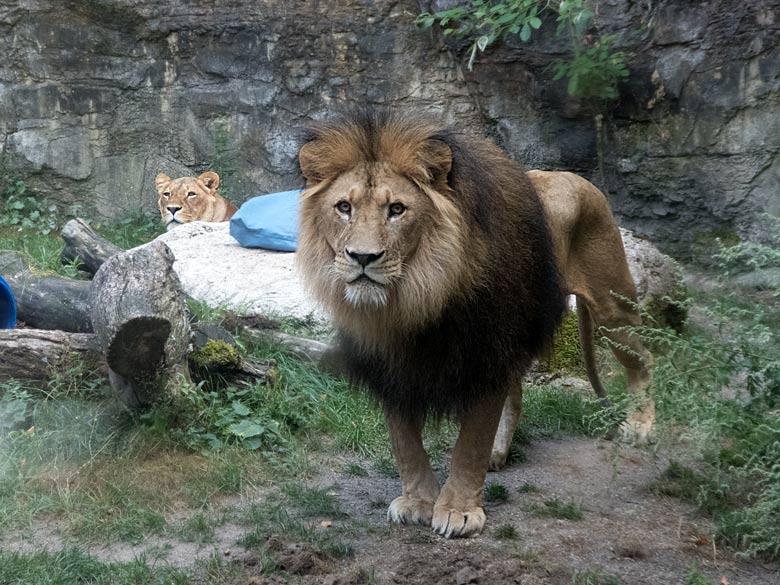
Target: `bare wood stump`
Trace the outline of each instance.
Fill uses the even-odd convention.
[[[164,243],[155,241],[146,246],[113,256],[102,265],[95,275],[90,297],[92,323],[99,344],[110,368],[109,380],[112,386],[129,405],[135,406],[148,404],[166,395],[175,395],[180,377],[189,382],[187,359],[191,336],[184,297],[178,277],[173,269],[174,255]]]
[[[33,328],[80,333],[88,333],[92,331],[89,306],[89,293],[91,285],[90,281],[83,281],[54,276],[41,276],[29,271],[25,271],[6,279],[14,295],[17,306],[17,318],[28,326]]]
[[[65,243],[62,255],[62,263],[70,263],[77,259],[79,268],[94,275],[102,264],[110,258],[123,250],[100,236],[80,217],[67,222],[60,233]]]
[[[100,359],[100,352],[94,335],[89,334],[33,329],[15,329],[13,330],[0,330],[0,382],[12,379],[31,381],[45,381],[58,372],[64,372],[69,365],[84,359]]]

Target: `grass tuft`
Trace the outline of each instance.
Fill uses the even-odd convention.
[[[584,515],[581,505],[573,501],[564,502],[556,497],[543,501],[542,505],[537,504],[533,504],[530,509],[533,514],[539,517],[545,517],[575,521],[583,520]]]
[[[510,524],[503,524],[494,529],[494,536],[499,540],[518,540],[518,535],[517,530]]]
[[[484,499],[488,502],[506,503],[509,499],[509,490],[503,485],[499,483],[490,483],[485,486],[484,491]]]

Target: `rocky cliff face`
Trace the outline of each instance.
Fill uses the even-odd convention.
[[[240,201],[254,194],[299,186],[295,160],[296,138],[302,126],[344,102],[413,107],[439,112],[446,121],[488,132],[527,166],[578,171],[606,189],[624,225],[668,242],[727,225],[748,236],[761,209],[780,215],[780,0],[718,0],[598,1],[598,27],[607,32],[618,32],[630,57],[631,78],[621,89],[620,104],[605,116],[600,140],[591,111],[566,96],[562,82],[552,82],[547,66],[566,46],[548,22],[532,44],[491,48],[469,72],[463,70],[462,47],[444,45],[438,34],[416,29],[413,22],[420,9],[441,8],[446,2],[341,0],[337,1],[175,0],[6,0],[0,3],[0,140],[5,170],[23,175],[29,186],[66,204],[75,202],[101,215],[113,218],[131,208],[155,209],[153,178],[160,171],[173,176],[217,167],[231,196]],[[604,173],[597,172],[599,145],[603,155]]]

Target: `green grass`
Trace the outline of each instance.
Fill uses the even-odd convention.
[[[699,572],[697,564],[693,563],[689,568],[686,577],[685,585],[712,585],[712,581],[705,576]]]
[[[495,528],[493,533],[496,539],[501,540],[518,540],[518,535],[517,530],[510,524],[502,524]]]
[[[619,579],[612,575],[606,574],[600,571],[594,570],[576,571],[572,577],[572,585],[620,585],[621,583]]]
[[[354,477],[366,477],[369,475],[367,470],[361,465],[357,463],[352,462],[347,464],[344,468],[344,474]]]
[[[556,497],[551,499],[544,500],[541,504],[534,504],[530,506],[530,511],[536,516],[541,517],[561,519],[573,521],[578,521],[583,519],[584,515],[581,505],[573,501],[564,502]]]
[[[143,557],[127,563],[104,563],[76,549],[68,549],[57,553],[41,552],[31,554],[11,553],[0,550],[0,584],[53,585],[71,585],[75,583],[89,583],[95,585],[185,585],[191,582],[186,574],[178,570],[161,566],[154,562],[150,563]]]
[[[484,489],[484,497],[485,501],[489,502],[506,503],[509,499],[509,490],[503,485],[499,483],[488,483]]]
[[[523,485],[518,488],[518,493],[524,494],[531,493],[538,493],[542,490],[537,486],[526,481]]]
[[[75,277],[77,273],[74,263],[62,265],[61,258],[64,242],[59,235],[59,231],[43,234],[31,229],[18,230],[15,226],[0,226],[0,251],[17,251],[33,270],[43,273],[53,273],[68,277]],[[105,221],[89,223],[101,235],[114,244],[125,249],[137,246],[149,242],[165,230],[158,217],[152,218],[138,213],[125,219],[114,222]]]
[[[214,527],[223,523],[224,518],[212,518],[207,513],[201,512],[196,512],[184,520],[178,528],[178,537],[185,541],[199,543],[203,544],[213,542],[214,538]]]
[[[240,544],[248,548],[260,550],[267,566],[263,572],[271,572],[276,566],[274,544],[280,542],[306,543],[325,556],[337,559],[353,556],[353,548],[347,539],[352,533],[350,525],[339,522],[329,527],[322,526],[319,521],[324,516],[331,521],[344,517],[338,502],[333,494],[320,488],[311,488],[298,484],[288,484],[277,493],[267,496],[263,502],[251,505],[243,512],[241,521],[250,527],[250,531],[242,538]]]

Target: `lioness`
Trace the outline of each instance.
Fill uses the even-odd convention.
[[[567,293],[577,297],[577,312],[583,359],[588,377],[596,394],[603,399],[606,395],[598,375],[594,350],[593,325],[599,327],[609,340],[613,353],[626,370],[628,389],[637,398],[637,407],[623,425],[624,434],[639,443],[645,442],[651,432],[655,418],[654,402],[649,392],[652,359],[636,335],[632,335],[627,329],[641,324],[641,318],[636,309],[636,288],[630,273],[621,236],[604,194],[584,178],[568,172],[548,172],[533,170],[527,173],[542,201],[553,238],[557,266]],[[510,389],[494,444],[490,467],[495,470],[501,469],[505,464],[517,422],[521,414],[522,387],[518,384]]]
[[[420,116],[364,113],[315,126],[299,153],[299,162],[307,184],[301,202],[298,259],[305,282],[329,311],[339,332],[345,366],[353,377],[365,383],[383,406],[402,483],[402,494],[389,505],[388,516],[391,521],[432,524],[434,531],[449,538],[479,534],[486,523],[481,494],[503,405],[509,391],[515,389],[533,358],[550,345],[565,309],[565,298],[544,208],[523,168],[492,143],[454,132]],[[421,433],[425,416],[457,415],[462,427],[453,453],[450,475],[441,490],[423,448]]]
[[[208,171],[196,177],[183,177],[173,180],[165,174],[158,174],[155,179],[155,185],[159,196],[158,205],[162,219],[168,231],[181,224],[194,221],[217,222],[228,221],[237,210],[236,206],[222,197],[217,191],[220,179],[217,173]]]

